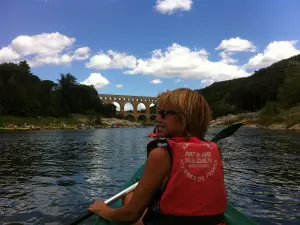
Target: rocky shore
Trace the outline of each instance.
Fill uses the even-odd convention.
[[[101,126],[104,127],[109,127],[119,125],[121,127],[137,127],[142,126],[142,124],[138,122],[133,122],[128,120],[112,118],[102,118],[102,122]]]
[[[296,113],[296,115],[290,115],[283,117],[284,114],[276,116],[276,118],[270,118],[271,123],[269,124],[262,124],[261,117],[261,112],[254,112],[252,113],[242,113],[234,115],[231,114],[217,118],[216,119],[211,121],[210,126],[213,127],[219,127],[228,126],[234,123],[236,123],[241,122],[245,124],[245,127],[258,128],[270,129],[279,130],[300,130],[300,117],[300,112]],[[293,121],[297,121],[295,122],[291,122],[291,118],[293,118]]]

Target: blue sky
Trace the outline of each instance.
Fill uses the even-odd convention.
[[[230,0],[125,0],[0,0],[0,27],[1,31],[0,40],[0,62],[17,62],[23,59],[27,59],[32,67],[32,71],[42,79],[57,80],[60,74],[69,72],[75,76],[78,82],[95,85],[99,93],[152,96],[167,89],[169,90],[179,87],[187,87],[193,89],[198,89],[217,81],[249,76],[255,70],[272,64],[277,61],[300,53],[300,32],[299,28],[300,14],[300,0],[254,0],[250,1]]]

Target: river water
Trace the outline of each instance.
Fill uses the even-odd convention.
[[[0,133],[0,150],[1,154],[0,163],[0,222],[6,224],[46,224],[53,225],[70,223],[75,218],[85,213],[89,204],[97,199],[106,199],[118,192],[121,186],[145,160],[145,146],[151,139],[146,136],[153,128],[123,128],[121,129],[104,129],[61,131],[41,131]],[[300,133],[294,132],[262,130],[258,129],[242,128],[236,134],[219,142],[221,148],[224,165],[226,186],[229,200],[233,205],[261,224],[276,224],[293,225],[300,224]],[[207,137],[212,138],[220,129],[216,128],[209,130]],[[92,224],[95,217],[90,219],[82,224]]]

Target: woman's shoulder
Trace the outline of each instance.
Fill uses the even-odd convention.
[[[168,151],[170,147],[169,145],[169,141],[168,139],[164,139],[160,138],[161,139],[156,139],[152,141],[147,144],[147,157],[150,153],[150,152],[157,148],[161,148],[163,150],[168,149]]]

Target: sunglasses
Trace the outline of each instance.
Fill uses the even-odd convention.
[[[158,112],[161,118],[164,119],[165,119],[167,115],[175,115],[179,114],[175,111],[171,110],[159,110]]]

